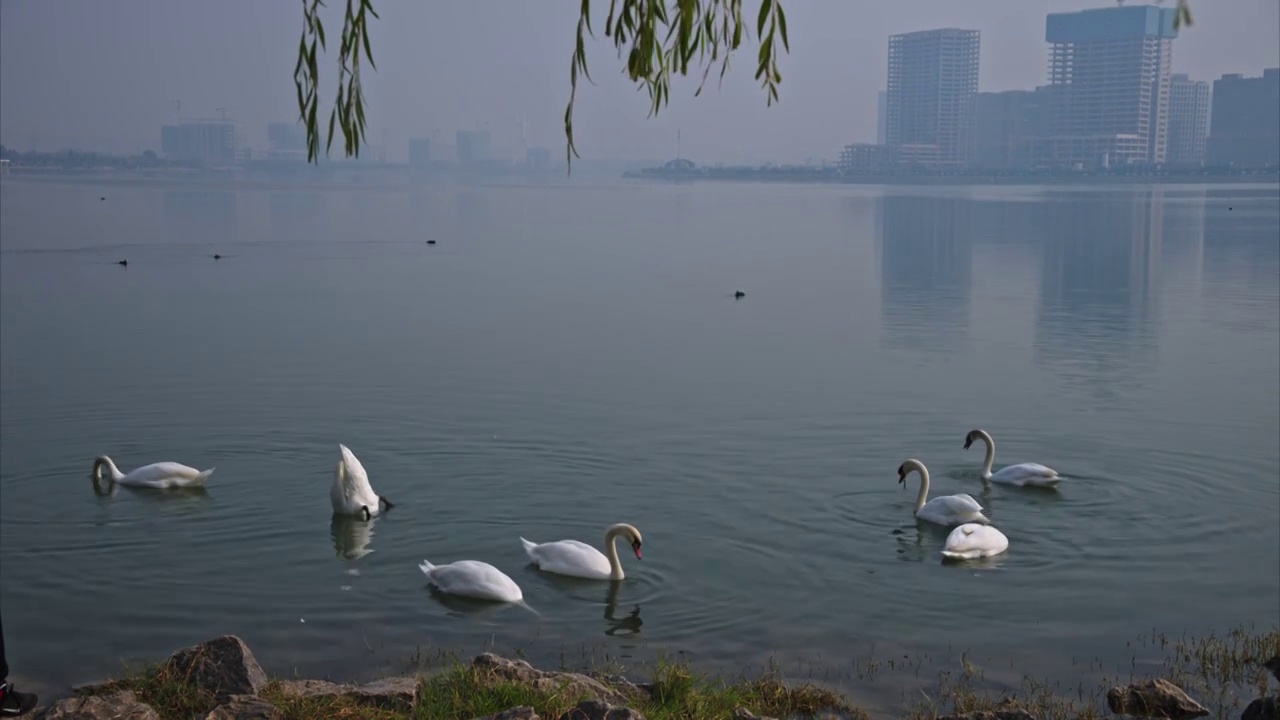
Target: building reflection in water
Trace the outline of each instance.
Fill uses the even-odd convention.
[[[1142,383],[1155,359],[1159,321],[1157,309],[1165,203],[1162,191],[1075,193],[1048,196],[1044,216],[1045,241],[1034,349],[1035,361],[1073,384],[1079,384],[1105,396],[1113,383]]]
[[[237,198],[235,191],[222,190],[188,189],[164,190],[162,202],[165,228],[172,242],[214,245],[232,244],[239,241]]]
[[[886,347],[931,351],[952,350],[968,335],[970,319],[972,271],[971,199],[920,195],[888,195],[878,199],[876,216],[876,230],[881,282],[881,333]]]
[[[1273,187],[1253,189],[1212,189],[1207,191],[1202,221],[1204,238],[1202,278],[1205,293],[1216,298],[1264,294],[1275,285],[1276,276],[1280,271],[1280,241],[1275,232],[1279,192]],[[1273,306],[1256,308],[1258,312],[1268,313],[1273,324],[1275,310]]]

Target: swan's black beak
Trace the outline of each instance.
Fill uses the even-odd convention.
[[[633,541],[632,546],[636,559],[642,559],[641,542],[639,541]]]
[[[964,445],[964,449],[966,450],[970,449],[972,443],[972,439],[970,438],[966,438]]]

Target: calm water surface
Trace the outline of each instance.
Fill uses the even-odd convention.
[[[1071,189],[1017,188],[895,189],[726,185],[362,190],[170,188],[31,183],[6,178],[0,191],[0,517],[5,638],[17,676],[50,686],[92,679],[220,633],[241,634],[273,673],[376,675],[429,648],[514,650],[545,661],[683,652],[713,670],[779,658],[823,675],[879,653],[1017,659],[1017,672],[1068,672],[1077,656],[1129,667],[1127,641],[1141,631],[1202,631],[1280,622],[1280,198],[1276,186]],[[913,522],[914,479],[904,492],[894,471],[909,456],[930,465],[936,493],[972,492],[1012,542],[1007,555],[978,564],[942,565],[943,533]],[[645,554],[621,585],[556,579],[528,569],[518,538],[599,540],[606,525],[624,520],[644,530]],[[516,578],[532,608],[480,608],[433,597],[416,566],[420,560],[487,559]],[[86,473],[103,452],[127,468],[168,459],[217,470],[206,494],[94,493]],[[340,441],[353,448],[395,510],[369,524],[331,522],[328,493]],[[961,450],[969,428],[986,427],[998,440],[997,464],[1040,461],[1070,477],[1058,494],[981,486],[981,449]]]

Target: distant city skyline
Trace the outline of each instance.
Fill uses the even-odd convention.
[[[218,117],[219,108],[243,127],[254,154],[269,152],[268,124],[290,122],[297,115],[291,75],[299,15],[296,6],[235,0],[214,4],[185,0],[144,0],[124,5],[68,1],[5,0],[0,11],[0,143],[35,150],[79,149],[123,153],[160,150],[160,125],[176,125],[179,117]],[[700,163],[795,162],[808,158],[835,158],[844,144],[877,140],[879,91],[885,89],[889,36],[944,27],[971,28],[981,33],[979,91],[1029,90],[1048,81],[1043,25],[1046,14],[1115,6],[1111,1],[1058,0],[1034,6],[1012,0],[985,0],[960,6],[938,0],[869,14],[841,6],[789,6],[792,53],[782,58],[782,102],[768,109],[749,72],[751,44],[746,45],[724,84],[693,98],[693,82],[676,82],[670,107],[654,120],[646,117],[646,97],[617,74],[618,60],[604,40],[590,47],[594,84],[580,90],[577,126],[585,158],[674,158],[677,132],[683,134],[683,155]],[[364,76],[370,103],[369,154],[407,163],[410,138],[450,138],[459,130],[489,130],[493,153],[517,157],[533,146],[563,151],[562,113],[569,86],[562,67],[570,50],[576,6],[546,11],[482,0],[463,6],[429,7],[386,5],[371,30],[379,71]],[[1232,72],[1252,77],[1280,64],[1280,5],[1270,0],[1245,0],[1230,4],[1193,1],[1196,23],[1178,38],[1172,70],[1209,83]],[[459,38],[459,28],[483,27],[487,30]],[[322,61],[322,72],[331,78],[336,68]]]

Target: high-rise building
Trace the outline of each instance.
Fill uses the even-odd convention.
[[[1239,167],[1262,167],[1280,164],[1280,68],[1265,69],[1261,77],[1246,78],[1238,74],[1225,75],[1213,83],[1211,128],[1207,146],[1208,163],[1216,165],[1234,164]]]
[[[1168,144],[1166,163],[1172,165],[1194,165],[1203,163],[1205,158],[1206,142],[1208,136],[1211,98],[1210,85],[1204,81],[1193,81],[1185,74],[1175,74],[1171,76],[1170,89]]]
[[[458,163],[462,165],[469,165],[480,164],[488,161],[490,154],[490,133],[486,131],[469,131],[459,130],[456,134],[456,150]]]
[[[1049,88],[1042,86],[1030,91],[983,92],[977,94],[975,106],[975,149],[971,164],[986,169],[1015,169],[1030,167],[1030,150],[1036,139],[1047,132],[1049,112]]]
[[[883,145],[886,141],[887,107],[887,91],[878,91],[877,100],[877,128],[876,143]]]
[[[408,142],[409,164],[412,167],[421,169],[429,166],[431,161],[431,142],[430,138],[410,138]]]
[[[1049,134],[1036,146],[1038,163],[1055,166],[1163,163],[1167,152],[1170,75],[1176,8],[1129,5],[1047,15],[1045,40],[1051,45],[1049,69],[1051,112]]]
[[[972,153],[974,103],[978,87],[980,31],[946,28],[890,36],[889,42],[885,124],[885,144],[899,147],[904,157],[917,158],[928,164],[957,164],[966,162]]]
[[[166,125],[161,128],[161,150],[167,159],[200,163],[209,166],[225,166],[245,163],[250,157],[243,128],[233,121],[224,119],[210,120],[192,120],[182,120],[178,125]]]
[[[298,122],[291,123],[269,123],[267,127],[268,151],[269,157],[276,159],[306,159],[307,151],[307,139],[305,126]]]

